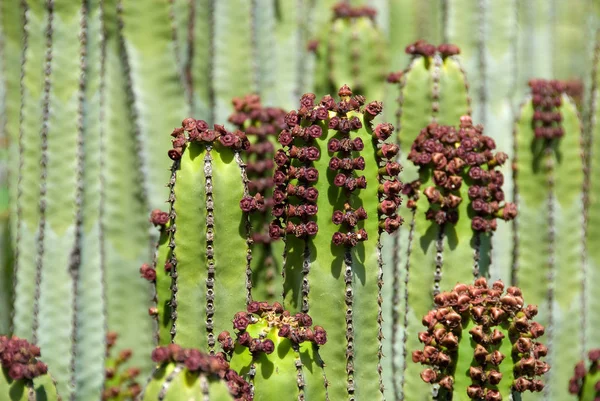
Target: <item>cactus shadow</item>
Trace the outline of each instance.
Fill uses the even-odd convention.
[[[436,223],[432,222],[427,228],[424,234],[420,237],[419,241],[419,245],[423,253],[425,254],[433,243],[435,243],[439,233],[439,227]]]

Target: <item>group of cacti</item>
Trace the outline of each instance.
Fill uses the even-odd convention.
[[[576,0],[568,10],[559,0],[540,2],[453,0],[288,1],[206,0],[4,0],[0,5],[0,129],[8,144],[0,158],[10,173],[0,179],[7,190],[0,240],[0,349],[0,399],[97,401],[316,400],[600,400],[598,361],[600,306],[595,290],[600,283],[600,139],[599,116],[600,9],[589,0]],[[568,66],[567,55],[579,60]]]

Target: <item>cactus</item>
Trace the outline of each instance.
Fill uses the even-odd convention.
[[[0,335],[0,363],[1,367],[0,382],[0,394],[3,399],[14,401],[35,401],[39,400],[52,401],[60,401],[61,399],[57,392],[56,386],[53,380],[47,372],[48,368],[46,364],[37,359],[41,355],[40,348],[30,343],[26,340],[15,337],[9,338]]]
[[[246,173],[240,152],[250,147],[249,141],[241,131],[230,132],[218,124],[211,131],[205,121],[188,118],[183,121],[182,126],[173,131],[173,148],[167,153],[174,160],[170,182],[169,212],[153,211],[151,221],[160,228],[162,233],[153,267],[144,265],[140,271],[145,278],[155,283],[157,304],[150,312],[158,318],[159,344],[167,344],[172,341],[182,346],[190,346],[214,351],[216,334],[225,329],[229,318],[234,312],[244,307],[251,298],[252,279],[248,212],[258,208],[255,198],[248,195]]]
[[[131,358],[132,351],[128,349],[121,350],[116,357],[114,354],[114,346],[118,338],[118,334],[114,332],[109,332],[106,337],[106,362],[104,386],[101,397],[101,401],[120,401],[133,400],[141,393],[141,388],[136,379],[140,373],[140,369],[133,367],[125,369],[123,365]]]
[[[174,344],[162,347],[157,347],[152,353],[152,360],[158,364],[139,398],[142,401],[178,400],[197,401],[209,399],[217,401],[233,400],[238,401],[252,401],[251,386],[234,371],[230,369],[228,364],[221,354],[214,356],[204,354],[196,349],[186,349]]]
[[[235,110],[228,120],[239,129],[246,133],[251,143],[250,149],[242,154],[243,158],[247,164],[248,186],[249,193],[252,197],[258,194],[264,199],[264,206],[250,215],[250,222],[252,229],[252,243],[251,248],[253,256],[251,266],[254,298],[269,301],[280,295],[281,287],[281,271],[283,247],[282,241],[275,241],[270,238],[268,230],[273,202],[272,196],[274,183],[273,179],[274,163],[273,158],[276,139],[278,134],[285,126],[283,119],[286,111],[276,108],[262,107],[260,97],[254,95],[248,95],[243,98],[235,98],[233,102]]]
[[[402,221],[395,212],[400,203],[399,192],[402,186],[396,177],[400,170],[399,163],[388,161],[396,155],[398,146],[383,142],[394,132],[391,124],[379,124],[374,127],[372,121],[381,111],[381,102],[365,104],[365,98],[359,95],[353,97],[351,89],[344,85],[339,91],[340,103],[327,95],[317,104],[314,94],[304,94],[300,101],[301,107],[288,113],[285,119],[288,128],[279,134],[279,142],[284,147],[275,154],[276,169],[273,214],[275,218],[270,228],[272,238],[285,237],[284,272],[284,306],[292,312],[309,312],[316,321],[327,322],[327,331],[331,346],[323,349],[320,354],[327,365],[330,378],[328,393],[331,399],[362,397],[380,397],[383,389],[379,367],[383,356],[381,349],[381,288],[383,284],[383,268],[380,249],[380,235],[383,231],[394,232]]]
[[[600,372],[599,368],[600,354],[600,349],[593,349],[587,354],[591,365],[587,370],[584,360],[577,363],[574,369],[574,375],[569,382],[569,393],[578,396],[578,400],[583,401],[596,401],[600,395]]]
[[[317,350],[327,342],[327,334],[321,326],[312,327],[312,319],[308,314],[300,313],[293,315],[288,311],[284,311],[282,305],[276,302],[271,305],[265,302],[252,301],[247,307],[247,311],[236,313],[233,322],[236,336],[235,340],[227,330],[220,333],[218,339],[229,360],[232,369],[246,377],[253,387],[254,400],[273,400],[285,393],[292,399],[323,400],[327,399],[327,382],[322,361]]]
[[[320,96],[332,93],[338,88],[345,84],[350,85],[355,93],[362,95],[369,99],[383,99],[384,80],[387,72],[387,55],[384,36],[375,24],[376,10],[368,6],[354,7],[341,1],[333,7],[333,20],[311,45],[315,48],[316,57],[315,80],[315,93]]]
[[[557,81],[534,80],[530,82],[532,94],[523,105],[520,116],[515,126],[515,198],[519,207],[519,215],[516,220],[514,252],[513,281],[528,292],[529,300],[540,307],[539,321],[548,328],[549,363],[556,367],[550,374],[546,394],[556,399],[569,399],[567,388],[568,371],[582,355],[585,338],[584,327],[585,322],[581,311],[584,300],[583,291],[585,278],[582,257],[584,246],[583,213],[583,199],[582,192],[584,179],[581,140],[582,130],[575,105],[564,93],[564,85]]]
[[[496,280],[489,289],[486,278],[478,278],[472,286],[458,283],[451,292],[443,292],[435,296],[436,308],[426,314],[422,323],[428,330],[419,333],[418,338],[424,345],[423,350],[415,350],[412,355],[413,362],[431,366],[420,373],[424,383],[439,383],[438,399],[446,399],[451,394],[453,400],[481,399],[496,401],[512,399],[513,392],[541,392],[544,385],[538,378],[549,370],[548,364],[540,359],[548,353],[546,346],[536,340],[544,334],[544,327],[531,319],[538,313],[534,305],[525,306],[522,291],[516,287],[509,287],[504,295],[504,283]]]

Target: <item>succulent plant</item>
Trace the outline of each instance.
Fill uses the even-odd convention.
[[[594,349],[588,352],[588,358],[590,362],[589,370],[586,366],[586,362],[581,361],[576,364],[574,370],[574,375],[569,382],[569,393],[576,395],[580,401],[597,401],[600,397],[600,371],[599,367],[600,355],[600,349]]]
[[[136,382],[141,370],[135,367],[124,368],[124,364],[131,359],[132,353],[130,349],[121,350],[115,357],[114,347],[118,337],[118,334],[114,332],[108,332],[106,340],[106,358],[105,379],[104,386],[101,398],[102,401],[133,401],[141,393],[141,388],[137,381]]]
[[[48,366],[36,358],[41,355],[40,348],[30,343],[26,340],[15,337],[9,338],[5,336],[0,336],[0,363],[1,367],[0,382],[0,396],[4,399],[12,401],[35,401],[39,400],[52,401],[60,401],[61,399],[57,392],[55,383],[48,373]]]
[[[413,362],[431,366],[420,373],[424,382],[439,384],[438,399],[446,399],[451,393],[453,400],[481,399],[495,401],[512,399],[512,392],[541,391],[545,385],[537,378],[549,370],[549,365],[541,360],[549,350],[537,339],[544,334],[544,327],[531,319],[537,314],[537,307],[533,305],[525,306],[522,291],[516,287],[509,287],[504,294],[504,284],[500,281],[494,282],[490,288],[485,278],[478,278],[473,285],[457,284],[452,291],[439,293],[435,298],[436,307],[425,315],[422,322],[428,330],[418,333],[419,340],[425,347],[412,353]]]
[[[139,398],[144,401],[177,400],[198,401],[209,399],[217,401],[233,400],[240,401],[252,401],[251,386],[233,370],[229,366],[222,354],[212,355],[205,354],[196,349],[190,348],[183,348],[175,344],[171,344],[167,346],[159,346],[152,353],[152,360],[158,364]]]
[[[220,332],[218,339],[230,363],[231,368],[238,372],[252,384],[254,400],[272,400],[284,394],[289,395],[290,399],[323,400],[328,399],[327,390],[329,384],[324,369],[324,363],[321,359],[317,350],[327,342],[327,332],[320,326],[312,326],[312,319],[307,313],[297,313],[293,316],[289,311],[285,311],[280,303],[276,302],[271,305],[266,302],[252,301],[247,307],[246,311],[236,313],[233,322],[235,338],[227,331]]]
[[[585,347],[585,315],[581,313],[584,303],[584,282],[586,278],[584,268],[584,246],[583,203],[584,163],[581,146],[582,128],[575,105],[564,93],[565,85],[560,81],[532,80],[530,84],[532,93],[521,108],[521,113],[515,125],[515,199],[519,207],[519,214],[515,221],[513,282],[527,291],[529,301],[539,306],[539,321],[548,328],[549,363],[556,368],[550,372],[546,393],[557,399],[568,399],[567,378],[571,367],[580,359]],[[542,274],[542,278],[533,278],[534,274]]]

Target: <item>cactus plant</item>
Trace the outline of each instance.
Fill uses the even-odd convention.
[[[101,397],[101,401],[123,401],[134,400],[142,390],[136,379],[140,373],[139,369],[135,367],[130,367],[125,369],[123,365],[131,358],[133,352],[129,349],[125,349],[121,351],[115,357],[114,352],[114,347],[118,337],[118,334],[114,332],[108,332],[106,339],[106,362],[104,386]]]
[[[381,326],[383,271],[380,247],[380,233],[393,233],[402,222],[396,211],[401,201],[399,195],[401,184],[396,178],[401,166],[392,161],[397,152],[397,145],[383,142],[394,132],[391,124],[383,123],[373,126],[372,120],[381,112],[381,102],[365,103],[364,96],[353,96],[350,88],[344,85],[339,91],[340,102],[327,95],[317,104],[314,93],[302,95],[299,109],[289,112],[285,119],[288,128],[280,133],[279,142],[284,147],[275,154],[276,169],[273,214],[276,218],[271,224],[270,233],[273,238],[285,236],[284,289],[284,306],[292,312],[309,312],[316,321],[326,322],[331,346],[323,348],[321,355],[332,378],[327,391],[331,399],[362,397],[382,397],[383,386],[380,367],[382,339]]]
[[[174,344],[168,346],[158,347],[152,352],[152,358],[158,365],[142,392],[139,399],[145,401],[176,400],[197,401],[209,399],[217,401],[235,400],[240,401],[252,401],[251,386],[233,370],[229,368],[228,364],[221,354],[214,356],[204,354],[196,349],[186,349]]]
[[[39,400],[52,401],[60,401],[61,399],[57,392],[56,386],[53,380],[47,372],[48,366],[36,358],[41,355],[40,348],[30,343],[26,340],[15,337],[9,338],[0,335],[0,363],[1,367],[0,382],[0,394],[3,399],[14,401],[35,401]]]
[[[229,360],[231,368],[247,378],[253,388],[254,400],[272,400],[283,394],[289,394],[290,399],[324,400],[328,397],[327,392],[328,382],[323,368],[324,364],[317,350],[327,342],[327,334],[321,326],[312,327],[312,319],[308,314],[300,313],[293,315],[288,311],[284,311],[282,305],[276,302],[271,305],[265,302],[254,301],[248,304],[247,311],[237,312],[233,321],[236,336],[235,340],[228,331],[220,332],[218,339]]]
[[[544,327],[531,319],[537,315],[537,308],[534,304],[525,306],[522,291],[516,287],[509,287],[504,294],[504,284],[498,280],[489,288],[485,278],[478,278],[473,285],[457,284],[452,291],[439,293],[435,298],[436,307],[425,315],[422,323],[428,330],[418,333],[419,341],[424,344],[423,350],[415,350],[412,355],[413,362],[431,366],[420,373],[423,382],[440,384],[438,399],[449,399],[447,395],[452,394],[452,400],[482,399],[495,401],[512,399],[513,392],[540,392],[545,385],[536,377],[548,372],[549,365],[541,360],[548,352],[546,346],[536,340],[544,334]]]
[[[598,364],[600,360],[600,349],[593,349],[587,354],[591,365],[587,370],[584,360],[577,363],[574,369],[574,375],[569,382],[569,393],[573,394],[578,396],[578,400],[583,401],[596,401],[600,395],[600,372]]]
[[[583,318],[572,318],[582,311],[584,273],[582,256],[584,247],[583,212],[583,162],[581,144],[582,129],[575,105],[564,93],[564,85],[557,81],[534,80],[530,82],[532,94],[523,105],[519,119],[515,126],[515,196],[520,212],[515,222],[515,233],[513,279],[515,283],[527,289],[530,302],[539,306],[539,321],[548,328],[549,361],[556,369],[549,373],[547,393],[558,399],[568,399],[566,382],[570,368],[582,355],[585,335]],[[531,276],[543,272],[543,280]]]

